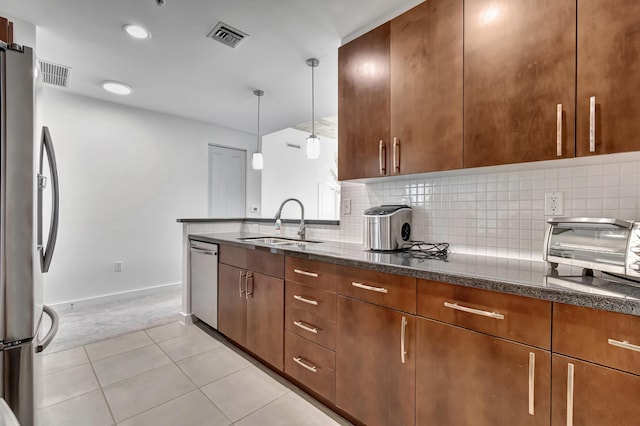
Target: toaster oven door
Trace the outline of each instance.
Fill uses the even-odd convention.
[[[548,234],[547,261],[624,274],[628,242],[631,231],[630,227],[609,223],[564,222],[552,224]]]

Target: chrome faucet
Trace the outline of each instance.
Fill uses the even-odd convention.
[[[299,228],[297,233],[300,239],[305,239],[305,234],[304,211],[304,207],[300,200],[293,198],[289,198],[283,201],[275,215],[275,219],[277,220],[281,218],[282,210],[285,204],[290,201],[295,201],[300,205],[301,211],[301,219]]]

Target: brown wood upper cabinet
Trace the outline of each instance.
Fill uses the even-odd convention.
[[[462,0],[429,0],[340,48],[339,57],[339,180],[405,174],[462,168]]]
[[[536,0],[465,0],[464,8],[464,168],[544,160],[575,156],[575,125],[576,25],[576,0],[558,0],[543,2]],[[602,8],[615,8],[608,2],[601,0]],[[609,25],[603,25],[602,33],[610,30]]]
[[[578,36],[577,77],[577,135],[576,150],[578,156],[640,150],[640,81],[640,17],[640,3],[635,0],[578,0],[578,9],[577,32]]]

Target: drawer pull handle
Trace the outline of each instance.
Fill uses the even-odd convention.
[[[379,145],[379,172],[382,176],[386,174],[386,147],[383,142],[384,141],[380,140]],[[384,156],[383,154],[384,151]]]
[[[318,333],[318,328],[316,327],[311,326],[307,325],[300,321],[294,321],[294,325],[306,331],[316,334]]]
[[[302,270],[298,269],[294,269],[294,272],[301,275],[317,278],[318,276],[318,274],[317,273],[309,272]]]
[[[387,294],[389,292],[386,288],[370,286],[362,283],[356,282],[352,282],[352,286],[363,289],[376,292]]]
[[[469,313],[483,316],[501,320],[504,319],[504,315],[500,314],[496,312],[492,312],[484,311],[459,305],[455,303],[444,302],[444,306],[450,308],[461,311]]]
[[[318,305],[318,301],[312,299],[308,299],[302,296],[298,295],[293,295],[293,298],[299,301],[312,305]]]
[[[573,416],[574,382],[574,366],[572,363],[568,363],[567,386],[567,426],[573,426]]]
[[[401,361],[404,365],[405,361],[406,352],[405,347],[405,338],[407,321],[406,317],[402,316],[401,327]]]
[[[318,372],[317,371],[317,367],[312,365],[308,365],[308,364],[304,362],[302,357],[298,356],[299,357],[293,357],[293,361],[295,362],[304,368],[314,373]]]
[[[535,353],[531,352],[529,354],[529,385],[528,394],[529,398],[528,402],[529,406],[529,414],[534,416],[534,404],[535,386],[534,388],[535,380]]]
[[[608,343],[611,345],[625,349],[631,350],[633,351],[640,352],[640,346],[632,344],[627,341],[619,341],[612,339],[608,339]]]

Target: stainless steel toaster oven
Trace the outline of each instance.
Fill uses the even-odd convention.
[[[544,242],[543,259],[553,264],[563,264],[625,275],[633,277],[640,277],[640,222],[608,218],[574,218],[561,217],[548,219],[548,226]]]

